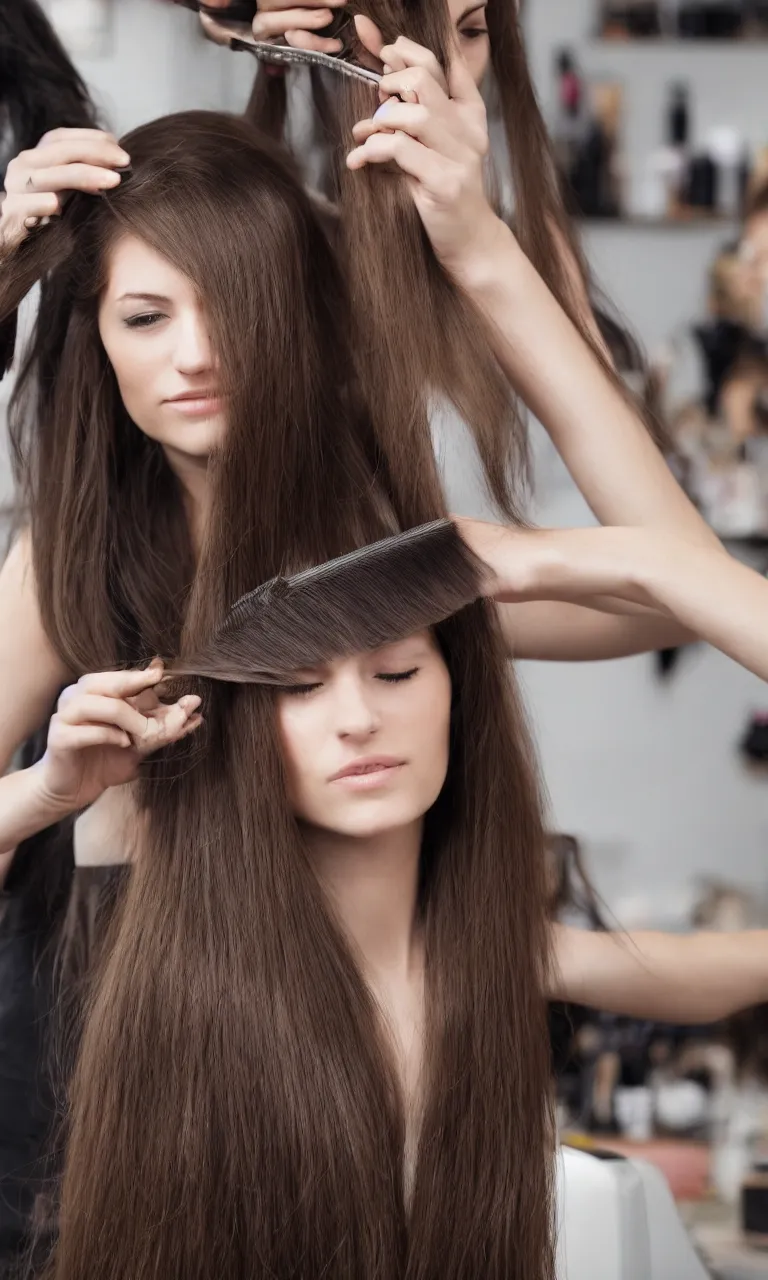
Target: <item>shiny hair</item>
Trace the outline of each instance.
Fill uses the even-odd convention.
[[[491,605],[480,602],[439,627],[454,697],[449,777],[426,822],[419,907],[427,937],[426,1054],[412,1189],[406,1206],[405,1106],[378,1008],[316,878],[287,797],[272,694],[259,686],[203,683],[205,726],[148,765],[141,791],[146,834],[95,968],[69,1093],[57,1241],[46,1267],[54,1280],[209,1280],[209,1276],[402,1280],[552,1280],[551,1177],[553,1148],[544,989],[549,943],[540,795],[523,718]],[[132,176],[104,199],[74,198],[58,222],[24,242],[0,271],[0,323],[34,280],[44,277],[39,322],[13,407],[16,466],[31,515],[34,563],[44,623],[60,654],[75,672],[203,649],[233,601],[260,582],[445,514],[430,441],[416,429],[412,402],[375,383],[370,366],[358,359],[354,312],[320,219],[280,151],[236,120],[195,112],[145,126],[123,141],[132,158]],[[140,236],[190,278],[201,296],[228,406],[228,430],[211,466],[211,508],[199,557],[193,557],[177,484],[160,448],[129,420],[98,336],[97,308],[112,243],[125,231]]]

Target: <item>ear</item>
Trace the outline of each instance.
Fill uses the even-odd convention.
[[[371,19],[363,15],[355,15],[354,20],[357,35],[364,48],[375,57],[380,60],[381,51],[384,46],[384,39],[378,28]]]

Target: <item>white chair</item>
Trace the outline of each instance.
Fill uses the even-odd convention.
[[[708,1271],[697,1254],[681,1220],[666,1180],[656,1168],[642,1160],[628,1159],[611,1154],[561,1148],[557,1164],[557,1280],[707,1280]]]

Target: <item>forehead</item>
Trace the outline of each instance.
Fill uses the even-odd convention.
[[[172,296],[184,295],[193,292],[191,284],[187,278],[164,257],[144,241],[134,235],[124,235],[117,240],[110,250],[107,263],[107,281],[106,292],[108,296],[118,297],[127,292],[141,292]]]

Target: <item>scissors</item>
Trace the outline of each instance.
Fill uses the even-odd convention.
[[[174,2],[197,12],[204,13],[215,20],[229,38],[232,50],[249,52],[260,61],[275,66],[289,67],[302,65],[317,66],[379,87],[382,77],[380,73],[348,60],[348,51],[344,49],[337,55],[311,50],[297,49],[284,42],[260,41],[251,36],[250,28],[258,10],[256,0],[235,0],[225,9],[213,7],[198,0],[174,0]],[[318,34],[331,38],[338,38],[350,20],[346,14],[336,14],[332,23]]]

